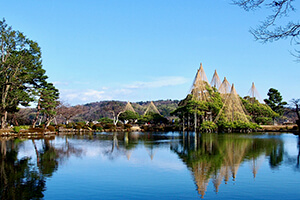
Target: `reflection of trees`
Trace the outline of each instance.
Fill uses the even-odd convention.
[[[284,151],[283,144],[279,144],[281,145],[275,146],[271,149],[270,158],[270,164],[271,168],[276,168],[282,163],[283,159],[283,155]]]
[[[188,136],[184,137],[180,145],[175,146],[171,146],[171,149],[179,155],[179,156],[192,172],[198,192],[201,196],[203,198],[210,180],[212,179],[216,192],[218,192],[219,187],[223,180],[227,183],[231,176],[233,181],[235,181],[240,164],[246,160],[252,164],[252,171],[255,178],[259,164],[258,157],[264,154],[270,157],[270,165],[272,166],[281,164],[283,153],[283,144],[280,140],[270,139],[267,140],[255,138],[245,137],[238,135],[224,135],[204,134],[200,138]]]
[[[120,156],[126,156],[128,160],[129,160],[133,151],[139,144],[143,144],[150,158],[153,159],[155,155],[155,150],[158,146],[162,144],[160,141],[165,139],[169,140],[171,138],[161,134],[144,133],[126,132],[115,132],[111,134],[98,134],[94,135],[92,139],[95,141],[101,141],[101,145],[103,149],[103,154],[112,160]],[[75,136],[75,138],[82,139],[89,139],[90,136],[86,135],[80,136]]]
[[[17,159],[18,151],[18,144],[14,144],[18,141],[6,141],[2,140],[1,142],[0,165],[1,165],[0,182],[0,199],[42,199],[44,195],[42,194],[45,189],[45,178],[41,175],[38,172],[32,165],[30,162],[30,158],[23,158],[19,160]]]
[[[300,135],[298,135],[298,143],[297,141],[298,154],[295,156],[289,155],[289,154],[285,152],[284,155],[285,159],[283,160],[285,160],[285,164],[290,165],[288,166],[292,166],[292,168],[296,171],[300,171],[299,165],[300,153]]]
[[[45,138],[42,140],[38,140],[32,139],[32,141],[36,155],[36,163],[32,162],[32,158],[27,157],[18,159],[18,154],[19,146],[22,144],[19,139],[6,141],[1,139],[0,144],[0,167],[1,165],[0,174],[0,199],[42,199],[44,196],[46,177],[51,177],[58,167],[59,163],[69,157],[71,154],[80,155],[82,150],[76,148],[66,140],[61,147],[55,147],[51,142],[51,138]],[[37,141],[42,143],[41,149],[38,149]]]
[[[62,146],[56,146],[52,145],[51,140],[55,138],[44,138],[42,144],[42,149],[38,150],[34,139],[32,139],[32,143],[33,143],[37,158],[37,165],[40,171],[43,175],[47,177],[51,177],[53,173],[57,170],[59,162],[61,163],[67,159],[72,155],[79,156],[82,154],[82,149],[78,148],[76,148],[68,141],[68,137],[66,135],[65,140],[65,141]]]
[[[296,167],[299,168],[300,152],[300,135],[298,135],[298,151],[297,162]]]
[[[38,166],[42,174],[47,177],[51,177],[54,171],[56,171],[58,167],[58,160],[59,156],[56,150],[50,143],[50,139],[44,139],[43,147],[41,151],[39,151],[39,156],[40,160],[38,164]]]

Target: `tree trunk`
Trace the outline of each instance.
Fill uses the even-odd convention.
[[[187,121],[187,129],[189,132],[190,125],[190,121],[189,114],[188,112]]]
[[[195,111],[194,116],[194,127],[195,133],[196,135],[197,127],[197,114]]]
[[[40,112],[41,109],[40,104],[40,99],[39,99],[37,107],[37,110],[35,119],[34,119],[32,124],[32,128],[35,128],[36,124],[36,123],[38,120],[38,119]]]
[[[40,127],[43,117],[44,116],[41,116],[39,121],[39,125]]]
[[[185,122],[184,113],[183,115],[183,132],[184,134],[185,126]]]
[[[47,129],[51,122],[54,118],[51,118],[49,117],[45,124],[45,129]]]
[[[9,89],[10,89],[10,85],[6,84],[8,85],[6,85],[1,97],[2,106],[1,108],[2,112],[1,115],[2,113],[1,120],[1,129],[4,129],[6,124],[7,115],[6,106],[6,101]],[[7,84],[7,81],[6,82]]]
[[[15,126],[19,126],[16,116],[15,112],[14,114],[13,112],[13,122]]]
[[[1,121],[1,129],[4,129],[6,126],[7,115],[7,111],[3,111],[5,112],[2,112]]]
[[[300,134],[300,115],[299,110],[299,106],[296,102],[296,110],[295,111],[297,115],[298,119],[297,121],[296,119],[296,123],[298,127],[298,129]],[[299,149],[300,149],[300,148],[299,147]]]

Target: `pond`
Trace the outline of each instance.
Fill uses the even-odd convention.
[[[98,133],[89,135],[55,136],[38,139],[27,138],[20,139],[0,138],[1,153],[0,166],[0,179],[1,199],[45,199],[49,200],[84,199],[200,199],[299,199],[300,195],[299,184],[300,186],[299,151],[300,140],[298,136],[289,133],[281,134],[266,133],[262,134],[202,134],[171,132],[167,133]]]

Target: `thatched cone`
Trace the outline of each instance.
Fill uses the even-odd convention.
[[[218,75],[216,69],[213,76],[213,77],[210,84],[211,86],[217,88],[215,89],[219,89],[221,85],[221,81]]]
[[[225,117],[225,120],[231,122],[236,121],[249,122],[246,112],[246,111],[241,101],[241,100],[234,87],[234,84],[232,84],[231,91],[228,95],[225,101],[223,106],[215,120],[215,123],[221,116]]]
[[[145,116],[147,113],[156,113],[160,115],[160,113],[157,108],[153,102],[154,101],[151,101],[146,110],[144,113]]]
[[[193,82],[192,88],[191,89],[191,93],[197,100],[204,101],[209,101],[210,97],[210,95],[207,89],[207,88],[211,88],[211,87],[208,82],[208,80],[205,73],[201,62],[200,67],[200,69],[198,69],[197,73]]]
[[[124,111],[130,111],[135,112],[135,111],[132,106],[130,102],[128,101],[125,107]]]

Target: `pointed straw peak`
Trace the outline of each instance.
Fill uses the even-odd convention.
[[[254,84],[254,82],[252,82],[252,85],[248,93],[250,97],[250,98],[258,100],[260,103],[262,100],[259,93],[258,92]]]
[[[218,90],[221,94],[225,94],[230,93],[231,89],[231,85],[230,84],[227,80],[225,76],[224,79]]]
[[[160,113],[157,108],[153,102],[154,101],[151,101],[146,110],[144,113],[145,116],[149,111],[155,113],[159,114],[160,116]]]
[[[237,93],[233,83],[232,82],[231,92],[229,93],[236,95],[237,95]]]
[[[124,109],[124,111],[130,111],[135,112],[135,111],[132,106],[130,102],[128,101]]]
[[[219,89],[220,85],[221,85],[221,81],[217,73],[217,71],[216,69],[213,75],[213,77],[210,84],[212,84],[210,85],[216,88]]]

